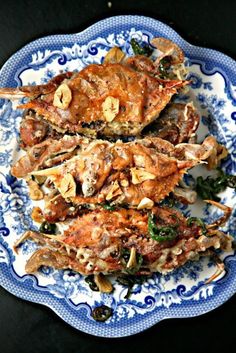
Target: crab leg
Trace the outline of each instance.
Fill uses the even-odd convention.
[[[155,63],[156,64],[160,63],[160,62],[163,58],[168,57],[170,60],[172,65],[180,64],[183,63],[184,59],[184,55],[183,51],[179,48],[179,46],[170,40],[165,38],[159,37],[151,39],[151,44],[155,47],[162,53],[157,59]]]
[[[205,284],[209,284],[210,283],[222,274],[225,270],[225,266],[222,260],[214,253],[210,255],[212,256],[212,257],[217,267],[217,268],[214,274],[209,278],[205,281]]]
[[[224,212],[224,215],[217,220],[213,223],[209,225],[207,225],[207,228],[208,230],[217,228],[222,225],[226,223],[226,222],[229,218],[231,214],[232,210],[232,208],[228,206],[224,205],[221,204],[215,201],[211,200],[203,200],[208,203],[209,203],[214,206],[220,209]]]
[[[59,140],[49,138],[41,143],[34,146],[27,150],[27,154],[22,157],[12,166],[11,171],[12,175],[18,178],[22,178],[26,177],[28,173],[32,172],[34,170],[38,170],[39,168],[48,167],[57,163],[53,162],[62,162],[69,158],[78,147],[83,144],[86,145],[89,141],[86,139],[77,135],[75,136],[65,136]]]
[[[34,232],[28,232],[16,243],[16,247],[27,238],[31,238],[43,246],[34,253],[27,263],[26,270],[30,273],[34,272],[42,265],[51,265],[56,268],[71,268],[83,274],[91,274],[119,272],[147,270],[164,273],[169,272],[187,262],[205,254],[208,249],[221,249],[226,251],[231,250],[233,238],[219,231],[209,238],[207,235],[203,235],[201,225],[195,224],[188,224],[186,219],[181,213],[166,207],[153,207],[152,213],[129,209],[118,209],[114,211],[105,210],[101,207],[93,211],[89,211],[79,216],[70,223],[63,233],[52,235]],[[143,258],[141,264],[137,267],[140,256]],[[125,252],[128,256],[122,257]],[[158,232],[162,229],[162,235]]]
[[[5,99],[14,100],[18,100],[24,97],[32,98],[30,99],[36,98],[42,95],[48,94],[54,91],[61,83],[63,80],[71,78],[72,74],[71,72],[67,72],[59,75],[55,77],[46,84],[45,85],[41,85],[29,86],[29,85],[13,88],[0,88],[0,98]]]
[[[96,140],[89,144],[87,148],[64,164],[48,169],[33,171],[30,173],[35,176],[40,175],[49,176],[64,198],[68,198],[75,204],[81,204],[81,197],[95,197],[94,202],[98,201],[103,202],[107,201],[121,204],[125,203],[133,207],[139,207],[139,204],[145,197],[149,199],[149,203],[158,202],[171,192],[181,179],[183,174],[190,168],[201,162],[201,158],[206,159],[210,153],[210,149],[206,150],[204,144],[200,145],[193,145],[194,150],[191,154],[185,153],[186,148],[190,148],[191,146],[180,146],[175,147],[166,141],[165,142],[168,146],[167,154],[158,152],[162,143],[162,150],[164,146],[163,140],[156,138],[149,138],[151,139],[138,140],[134,143],[117,143],[113,144],[100,140]],[[75,191],[76,181],[80,183],[83,195],[71,192],[72,193],[64,195],[63,190],[66,189],[65,184],[72,190],[72,184]],[[108,160],[105,165],[102,160]],[[180,159],[175,158],[176,153]],[[88,164],[88,155],[90,161]]]
[[[185,204],[193,204],[195,203],[197,198],[197,194],[195,191],[188,188],[184,188],[182,187],[176,186],[173,191],[173,194],[176,199]]]

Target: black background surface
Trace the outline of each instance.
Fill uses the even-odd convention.
[[[235,337],[234,330],[236,319],[236,300],[235,296],[222,306],[207,314],[196,318],[167,320],[161,322],[144,332],[131,337],[118,339],[106,339],[90,336],[73,329],[59,318],[49,309],[40,305],[24,301],[13,296],[0,287],[0,353],[90,353],[151,352],[209,352],[235,352]],[[192,44],[217,49],[236,59],[236,33],[235,29],[236,1],[196,1],[180,0],[176,1],[158,0],[135,1],[129,0],[113,0],[111,9],[107,5],[107,1],[103,0],[92,1],[70,0],[43,1],[38,0],[26,1],[6,1],[0,0],[0,67],[17,50],[30,41],[49,34],[74,33],[81,31],[98,20],[114,15],[125,14],[141,14],[153,17],[169,25],[178,32],[181,36]]]

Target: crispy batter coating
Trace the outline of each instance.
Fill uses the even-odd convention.
[[[138,273],[145,271],[166,273],[182,265],[187,261],[197,259],[209,248],[222,249],[227,251],[231,250],[232,238],[219,231],[215,231],[210,237],[203,234],[201,226],[195,223],[188,225],[186,218],[177,211],[162,207],[154,207],[152,213],[155,217],[155,225],[160,229],[164,227],[174,229],[176,235],[172,240],[158,241],[152,238],[148,224],[149,213],[128,209],[119,209],[114,211],[100,210],[89,212],[75,219],[63,234],[50,235],[28,231],[23,240],[30,237],[43,246],[33,254],[26,264],[26,271],[31,274],[43,265],[52,266],[59,269],[70,268],[86,275],[90,274],[120,272],[128,273],[133,270]],[[142,264],[137,267],[138,259],[142,258]]]

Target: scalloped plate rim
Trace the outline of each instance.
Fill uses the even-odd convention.
[[[126,18],[129,20],[136,19],[134,20],[143,19],[158,23],[159,26],[164,27],[170,31],[176,36],[178,36],[179,40],[187,46],[201,51],[208,54],[209,57],[216,53],[220,56],[222,60],[230,61],[231,64],[236,65],[236,62],[229,56],[217,50],[193,45],[180,36],[177,32],[168,25],[154,18],[140,15],[126,15],[122,16],[113,16],[100,20],[88,27],[77,33],[71,34],[56,34],[44,36],[34,40],[28,43],[19,49],[13,54],[10,57],[3,65],[0,71],[0,75],[7,69],[8,65],[20,55],[23,50],[27,50],[30,45],[41,44],[47,39],[52,40],[56,37],[77,37],[82,43],[87,42],[82,40],[83,35],[87,32],[97,27],[99,25],[106,24],[110,20],[122,18]],[[98,332],[91,332],[83,328],[82,332],[102,337],[112,338],[119,337],[123,337],[133,335],[143,331],[165,319],[195,317],[202,315],[214,310],[220,306],[236,293],[232,291],[231,293],[227,293],[227,297],[223,298],[220,303],[213,307],[205,308],[200,301],[195,303],[203,309],[196,313],[178,315],[168,315],[158,318],[154,322],[139,329],[135,329],[135,323],[132,323],[132,329],[127,331],[125,334],[120,334],[109,336],[105,334],[101,334]],[[13,295],[19,298],[46,306],[52,310],[62,319],[68,324],[73,327],[80,330],[80,328],[67,320],[62,314],[56,305],[56,301],[60,301],[52,294],[47,292],[47,295],[51,296],[53,300],[53,305],[42,301],[38,298],[34,300],[27,297],[28,293],[24,289],[22,294],[16,290],[12,290],[9,282],[3,283],[0,285]],[[214,302],[214,295],[205,299],[208,303],[212,301]],[[4,274],[1,270],[0,274],[0,278],[4,280]],[[155,316],[155,312],[153,312],[151,316]],[[95,329],[92,331],[96,331],[96,327]],[[3,263],[2,265],[7,265]]]
[[[104,334],[96,333],[91,333],[90,330],[84,330],[86,329],[81,330],[78,326],[74,325],[62,315],[60,310],[56,307],[56,301],[61,299],[54,297],[54,295],[49,292],[43,293],[53,298],[53,305],[44,302],[40,300],[35,301],[27,297],[28,293],[24,291],[22,295],[17,292],[12,291],[9,287],[9,281],[6,285],[0,284],[5,290],[16,297],[32,303],[43,305],[51,310],[67,324],[75,329],[85,333],[91,335],[104,338],[117,338],[126,337],[140,333],[145,331],[150,328],[151,328],[163,320],[176,319],[192,318],[204,315],[218,308],[228,301],[236,292],[236,286],[235,288],[235,292],[228,295],[226,299],[222,301],[222,303],[218,305],[213,307],[214,308],[208,307],[210,309],[202,308],[202,303],[196,300],[195,305],[200,306],[201,310],[196,314],[187,315],[181,314],[183,315],[174,315],[164,316],[160,318],[153,323],[137,331],[137,330],[133,331],[132,329],[129,333],[127,330],[126,334],[113,334],[112,336],[108,336]],[[209,303],[209,301],[214,301],[214,296],[211,296],[206,299]],[[34,282],[38,278],[34,277],[31,277],[31,281]],[[0,279],[5,275],[0,272]],[[132,327],[135,326],[135,324],[132,324]],[[236,261],[233,258],[232,261]],[[155,316],[155,313],[152,314]],[[231,255],[228,256],[231,257]],[[5,265],[7,264],[2,264]],[[0,268],[1,270],[1,265]],[[12,266],[11,269],[12,271]],[[21,277],[22,278],[25,276]]]
[[[66,34],[53,34],[40,37],[31,41],[27,43],[17,50],[5,61],[0,69],[0,76],[3,70],[4,71],[8,64],[16,58],[20,53],[22,51],[28,48],[30,45],[42,42],[48,39],[52,39],[56,37],[70,37],[77,36],[79,37],[90,30],[97,27],[98,24],[103,24],[110,20],[122,18],[133,19],[145,18],[145,19],[156,22],[170,30],[186,45],[196,49],[214,54],[215,53],[230,61],[234,65],[236,70],[236,61],[230,56],[222,52],[215,49],[201,46],[194,45],[186,40],[180,35],[172,27],[161,21],[154,18],[148,16],[136,15],[131,15],[125,14],[127,15],[120,15],[107,17],[96,22],[81,31],[76,33]]]

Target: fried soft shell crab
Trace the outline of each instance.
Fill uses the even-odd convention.
[[[220,248],[226,251],[231,250],[232,238],[217,229],[230,216],[231,208],[218,204],[213,204],[223,209],[226,215],[215,224],[210,226],[186,218],[177,211],[157,205],[172,192],[178,198],[189,203],[194,203],[196,199],[194,191],[182,189],[179,184],[187,170],[203,162],[215,168],[227,154],[227,150],[216,142],[215,137],[209,136],[200,144],[196,144],[196,133],[200,118],[193,103],[172,103],[172,97],[189,84],[184,65],[184,54],[176,44],[165,38],[154,38],[151,43],[160,53],[156,58],[148,57],[144,47],[133,41],[132,46],[137,55],[128,58],[117,46],[108,52],[102,64],[91,64],[78,73],[68,72],[57,76],[45,85],[0,89],[0,97],[12,99],[27,97],[28,102],[18,107],[25,110],[20,129],[20,145],[27,153],[10,169],[13,176],[27,179],[32,199],[45,201],[44,209],[34,208],[34,220],[41,222],[69,222],[66,230],[56,236],[43,232],[27,231],[15,245],[15,250],[26,239],[31,238],[41,246],[26,263],[26,271],[31,274],[44,265],[62,269],[70,268],[85,275],[95,275],[100,290],[110,292],[112,287],[102,275],[111,273],[138,274],[157,272],[165,273],[201,256],[212,254],[214,250]]]

